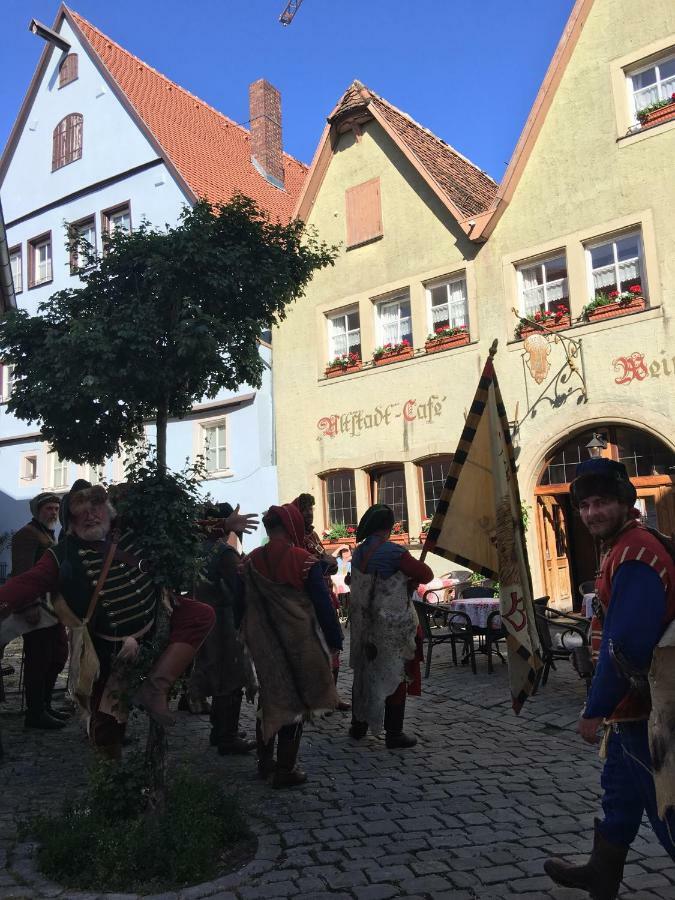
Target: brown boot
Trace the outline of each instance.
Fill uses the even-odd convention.
[[[133,704],[145,710],[150,717],[160,726],[167,727],[175,724],[175,718],[170,712],[168,706],[168,696],[170,688],[185,670],[194,657],[196,652],[194,647],[185,643],[170,643],[154,665],[150,673],[134,696]]]
[[[307,776],[296,764],[302,732],[302,722],[295,725],[284,726],[279,732],[277,738],[277,765],[272,780],[272,787],[277,788],[291,787],[303,784],[307,781]]]
[[[264,742],[262,735],[262,731],[259,719],[256,719],[256,739],[258,776],[264,780],[274,774],[276,767],[274,756],[275,737],[271,738],[268,742]]]
[[[587,862],[581,866],[574,866],[556,858],[547,860],[544,864],[544,870],[555,883],[563,886],[587,891],[594,900],[613,900],[617,897],[622,878],[628,847],[610,844],[599,831],[599,820],[595,820],[595,833],[593,849]]]
[[[244,755],[256,748],[256,742],[243,739],[239,734],[239,721],[242,699],[241,691],[237,691],[226,697],[218,698],[219,701],[223,700],[223,717],[218,736],[218,754],[223,755]]]

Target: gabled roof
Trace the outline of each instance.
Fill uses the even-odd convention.
[[[361,124],[372,119],[378,122],[438,196],[458,222],[486,211],[490,206],[497,191],[497,185],[490,177],[444,141],[358,81],[353,81],[330,115],[295,212],[302,218],[306,218],[313,204],[328,166],[337,137],[344,130],[359,129]]]
[[[108,83],[177,179],[187,197],[192,201],[202,197],[215,204],[225,202],[238,192],[249,196],[274,218],[285,222],[291,218],[307,170],[307,166],[284,153],[285,189],[279,189],[266,180],[253,165],[248,131],[172,81],[120,46],[63,3],[53,26],[57,32],[65,18]],[[40,77],[34,77],[3,158],[2,172],[25,119]],[[44,69],[54,48],[49,44],[43,53],[36,76]]]

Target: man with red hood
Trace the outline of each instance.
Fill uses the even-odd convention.
[[[271,775],[274,788],[290,787],[304,783],[307,777],[296,765],[304,719],[316,712],[337,708],[338,700],[330,665],[330,656],[342,648],[342,635],[326,587],[320,562],[304,548],[305,524],[301,513],[295,505],[271,506],[262,519],[270,541],[253,551],[244,563],[245,605],[242,626],[243,636],[254,661],[260,685],[259,709],[256,730],[259,775],[264,778]],[[277,743],[277,759],[274,763],[275,738]]]

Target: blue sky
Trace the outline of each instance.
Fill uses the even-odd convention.
[[[305,0],[292,25],[286,29],[277,22],[286,0],[73,0],[72,8],[134,54],[238,122],[248,121],[248,83],[265,76],[281,90],[285,149],[304,162],[310,162],[328,114],[353,78],[357,78],[463,153],[497,180],[501,178],[575,0]],[[51,25],[59,5],[51,0],[2,0],[3,73],[0,82],[0,145],[4,145],[44,44],[26,28],[31,16]]]

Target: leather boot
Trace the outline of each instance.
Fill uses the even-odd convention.
[[[238,729],[242,698],[241,691],[236,691],[229,695],[218,699],[224,701],[224,715],[218,737],[218,755],[227,755],[231,754],[240,755],[246,754],[256,748],[257,742],[243,739],[239,736]]]
[[[410,748],[416,745],[417,739],[414,737],[406,735],[403,731],[403,724],[405,712],[405,694],[403,700],[404,701],[396,703],[391,703],[388,698],[385,704],[384,726],[385,730],[385,744],[388,749],[405,749]]]
[[[65,722],[52,716],[45,710],[27,710],[24,721],[24,727],[27,728],[45,730],[57,730],[65,727]]]
[[[185,670],[194,657],[196,652],[192,645],[184,643],[170,643],[154,665],[150,673],[133,697],[133,704],[146,711],[149,716],[159,725],[165,727],[174,725],[176,720],[169,710],[168,705],[168,696],[170,688]]]
[[[266,779],[274,773],[276,768],[276,764],[274,758],[274,751],[275,739],[274,737],[265,743],[263,739],[261,726],[259,719],[256,719],[256,738],[257,760],[258,774],[260,778]]]
[[[587,862],[580,866],[573,866],[557,858],[547,860],[544,864],[544,870],[555,883],[563,886],[587,891],[594,900],[613,900],[617,897],[623,874],[624,866],[628,850],[627,846],[609,844],[600,831],[600,822],[596,818],[593,850]]]
[[[61,710],[55,709],[52,704],[53,685],[51,686],[48,685],[45,690],[45,709],[48,714],[59,721],[66,722],[70,717],[69,713]]]
[[[272,780],[272,787],[277,788],[291,787],[303,784],[307,781],[307,775],[296,764],[303,727],[301,722],[295,725],[283,726],[277,736],[277,765]]]
[[[352,720],[349,732],[350,737],[355,740],[360,740],[366,735],[368,728],[368,724],[363,722],[357,721],[352,715]]]

